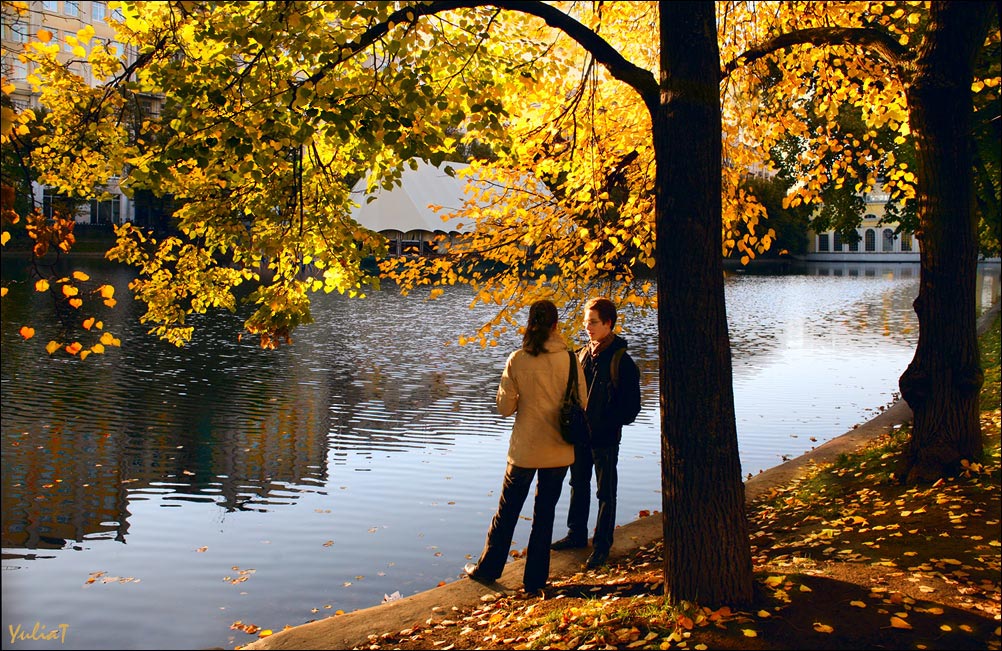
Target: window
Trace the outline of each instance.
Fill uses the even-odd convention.
[[[866,229],[864,234],[865,252],[876,252],[876,235],[874,229]]]
[[[829,241],[827,233],[823,233],[818,235],[818,252],[825,252],[829,251]]]
[[[96,1],[91,3],[92,11],[92,20],[97,21],[104,21],[106,17],[106,7],[105,2],[100,2]]]
[[[90,224],[121,224],[121,204],[117,195],[110,199],[102,201],[92,200],[90,203]]]
[[[888,228],[883,230],[882,235],[882,251],[887,252],[894,252],[894,241],[895,239],[893,230]]]
[[[4,76],[9,78],[14,81],[22,81],[26,80],[28,71],[28,66],[27,62],[22,61],[16,56],[6,56],[3,60],[2,72]]]
[[[28,38],[29,29],[27,24],[17,21],[10,25],[10,36],[11,40],[17,43],[27,43],[29,39]]]
[[[64,9],[64,13],[68,16],[75,17],[79,16],[79,4],[78,0],[65,0],[63,3]]]
[[[41,4],[43,10],[51,12],[58,12],[58,2],[55,0],[42,0]]]
[[[854,239],[849,243],[849,252],[859,252],[859,239],[858,237]]]
[[[843,252],[843,243],[842,238],[840,233],[836,232],[833,234],[834,240],[834,245],[833,250],[837,252]]]
[[[67,197],[59,194],[50,187],[45,187],[43,191],[43,215],[47,218],[52,218],[56,212],[64,216],[75,215],[76,211],[71,200]]]
[[[912,235],[908,233],[902,233],[901,238],[901,252],[912,252]]]
[[[159,102],[153,98],[149,97],[140,97],[137,101],[140,110],[143,117],[159,117]]]

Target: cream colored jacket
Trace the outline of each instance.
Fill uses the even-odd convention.
[[[519,348],[508,357],[496,396],[498,412],[503,416],[515,415],[507,458],[509,463],[526,468],[548,468],[568,466],[574,462],[574,447],[563,440],[559,431],[559,411],[568,380],[570,360],[566,343],[555,331],[545,343],[544,351],[535,357]],[[580,404],[586,405],[587,394],[585,377],[582,367],[577,364]]]

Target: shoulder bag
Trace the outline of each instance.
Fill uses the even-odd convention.
[[[560,431],[563,438],[568,444],[586,444],[590,439],[590,426],[586,412],[579,402],[578,391],[577,359],[573,351],[568,351],[570,359],[568,380],[560,410]]]

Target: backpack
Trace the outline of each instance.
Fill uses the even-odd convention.
[[[626,348],[618,348],[614,353],[610,363],[610,374],[613,390],[618,389],[619,377],[619,367],[621,359],[626,351]],[[584,355],[587,348],[585,347],[580,349],[582,355]]]

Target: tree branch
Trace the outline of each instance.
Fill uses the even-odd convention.
[[[308,80],[314,84],[328,73],[329,69],[370,45],[386,34],[394,24],[415,22],[421,17],[458,9],[494,6],[501,9],[523,13],[541,18],[549,25],[563,32],[587,51],[616,78],[636,90],[653,114],[659,98],[658,84],[654,74],[629,62],[613,47],[595,32],[570,16],[551,6],[537,1],[526,1],[440,0],[405,7],[393,12],[385,21],[369,28],[354,41],[345,45],[342,50],[349,52],[337,57],[332,63],[311,75]]]
[[[741,54],[723,66],[720,79],[726,78],[738,68],[749,64],[775,52],[800,44],[857,46],[872,51],[901,74],[904,65],[914,58],[914,52],[903,46],[888,33],[883,30],[875,28],[854,28],[825,27],[797,30],[783,34],[750,49]]]

